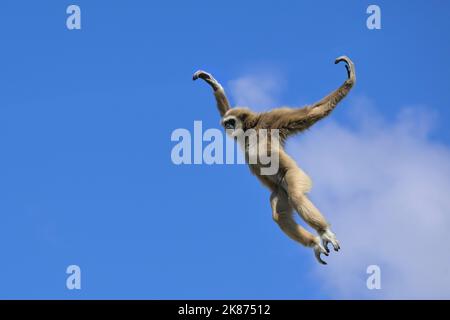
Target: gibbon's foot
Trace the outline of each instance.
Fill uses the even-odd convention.
[[[321,240],[320,237],[316,237],[316,243],[312,246],[314,251],[315,256],[319,263],[326,265],[327,263],[323,260],[322,260],[320,255],[323,254],[326,256],[330,255],[329,254],[325,248],[323,246],[320,240]]]
[[[337,64],[342,61],[346,62],[345,66],[347,71],[348,78],[352,80],[355,80],[354,65],[350,58],[349,58],[346,56],[341,56],[337,58],[336,57],[335,64]]]
[[[329,253],[328,244],[331,243],[335,251],[338,251],[340,248],[340,246],[338,241],[334,233],[328,228],[325,231],[320,234],[320,237],[322,241],[323,246],[326,250]]]
[[[194,81],[200,78],[207,82],[210,86],[211,85],[214,90],[215,91],[221,88],[220,84],[216,81],[212,75],[202,70],[198,70],[198,71],[194,73],[193,78]]]

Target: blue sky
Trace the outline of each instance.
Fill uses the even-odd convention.
[[[367,30],[366,25],[368,1],[346,1],[345,5],[332,1],[228,1],[224,2],[198,1],[193,4],[182,1],[4,1],[0,5],[1,64],[0,73],[0,239],[2,255],[0,269],[0,298],[122,298],[126,299],[219,298],[323,299],[348,297],[375,298],[385,297],[380,292],[339,291],[333,283],[346,276],[334,272],[330,280],[328,266],[319,268],[310,250],[300,247],[286,237],[272,221],[268,193],[248,172],[246,166],[174,165],[171,160],[171,132],[178,128],[192,129],[194,120],[202,120],[204,128],[219,128],[219,118],[210,89],[203,84],[191,82],[192,73],[200,68],[212,72],[224,85],[234,100],[239,100],[239,91],[228,90],[242,77],[271,77],[276,84],[272,100],[283,104],[299,105],[316,101],[340,84],[346,75],[343,66],[333,66],[334,58],[345,53],[355,61],[358,82],[349,99],[344,101],[325,122],[338,123],[341,134],[359,125],[346,108],[352,104],[371,105],[377,116],[363,118],[369,122],[380,116],[384,124],[377,129],[396,128],[398,117],[406,107],[412,111],[413,127],[403,138],[415,137],[417,120],[433,118],[432,130],[420,141],[444,152],[446,161],[450,140],[450,131],[445,123],[450,115],[450,81],[449,3],[442,1],[377,1],[382,13],[382,30]],[[365,285],[365,268],[369,263],[386,264],[386,279],[395,278],[400,271],[390,264],[388,251],[383,261],[356,261],[350,272]],[[82,271],[82,290],[73,292],[66,289],[66,266],[78,264]],[[69,31],[66,27],[66,7],[73,3],[81,7],[82,30]],[[328,217],[332,208],[321,202],[326,191],[317,172],[318,183],[311,193]],[[321,124],[306,135],[327,133],[327,124]],[[299,140],[307,148],[315,140]],[[447,280],[450,274],[446,266],[441,274]],[[314,170],[314,159],[306,161],[309,169]],[[408,290],[420,292],[420,288],[410,285]],[[384,224],[378,220],[381,238]],[[329,188],[347,188],[337,183]],[[419,165],[430,166],[426,158]],[[377,238],[367,244],[376,247]],[[332,223],[341,217],[332,214]],[[372,145],[363,143],[369,153]],[[448,290],[439,296],[450,296]],[[410,152],[403,153],[408,161]]]

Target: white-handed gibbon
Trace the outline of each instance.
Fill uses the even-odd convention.
[[[321,253],[328,256],[329,252],[328,246],[330,242],[336,252],[340,249],[339,243],[325,218],[309,199],[306,194],[311,190],[311,180],[297,165],[295,161],[284,151],[284,143],[289,136],[303,131],[307,129],[319,120],[327,116],[350,91],[356,80],[353,62],[346,55],[335,59],[335,63],[344,62],[347,70],[348,78],[339,88],[321,100],[311,105],[300,108],[292,108],[284,107],[261,113],[254,112],[246,108],[237,107],[231,108],[222,86],[209,73],[199,70],[193,76],[193,80],[200,78],[207,82],[213,89],[219,112],[222,118],[221,123],[230,135],[235,137],[242,134],[251,129],[258,131],[262,129],[271,130],[276,128],[280,138],[279,148],[277,148],[279,163],[277,174],[271,175],[262,175],[260,171],[261,167],[259,163],[249,164],[252,173],[256,175],[260,181],[272,191],[270,198],[273,219],[289,237],[305,246],[313,248],[317,260],[323,264],[327,263],[321,259]],[[293,215],[294,209],[309,226],[316,230],[319,236],[315,236],[295,222]],[[246,142],[243,147],[246,154],[249,146]]]

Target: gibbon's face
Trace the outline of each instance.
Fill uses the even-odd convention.
[[[243,124],[241,120],[237,117],[233,115],[225,115],[221,122],[222,125],[225,129],[227,133],[228,134],[232,137],[236,137],[240,134],[239,133],[243,134]]]
[[[234,108],[227,111],[223,117],[221,123],[222,125],[230,136],[236,138],[244,133],[248,129],[252,119],[254,119],[255,115],[256,114],[249,109],[245,108]]]

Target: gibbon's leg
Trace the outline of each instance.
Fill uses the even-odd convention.
[[[318,232],[325,248],[329,252],[328,245],[330,242],[336,252],[340,249],[339,243],[334,234],[330,229],[329,225],[325,218],[309,199],[306,194],[309,190],[304,187],[307,184],[303,182],[305,179],[305,174],[298,167],[293,167],[288,169],[283,180],[284,180],[282,184],[288,195],[290,203],[292,206],[305,221],[309,225]]]
[[[271,194],[270,200],[272,209],[272,215],[273,219],[280,227],[289,237],[305,246],[309,247],[315,245],[315,237],[309,232],[301,226],[297,224],[293,218],[293,209],[289,203],[288,199],[284,191],[276,191]]]
[[[321,259],[320,254],[324,254],[328,256],[328,253],[321,243],[320,238],[313,235],[301,226],[296,223],[293,217],[293,209],[289,203],[286,193],[282,190],[272,192],[270,199],[272,210],[272,216],[275,222],[277,223],[284,233],[294,240],[305,246],[313,248],[315,255],[318,261],[323,264],[327,263]]]
[[[225,92],[223,88],[217,80],[210,74],[204,71],[200,70],[196,72],[195,72],[193,76],[193,80],[202,79],[208,83],[213,89],[217,104],[218,109],[221,116],[222,118],[226,112],[231,108],[228,100],[226,96]]]

